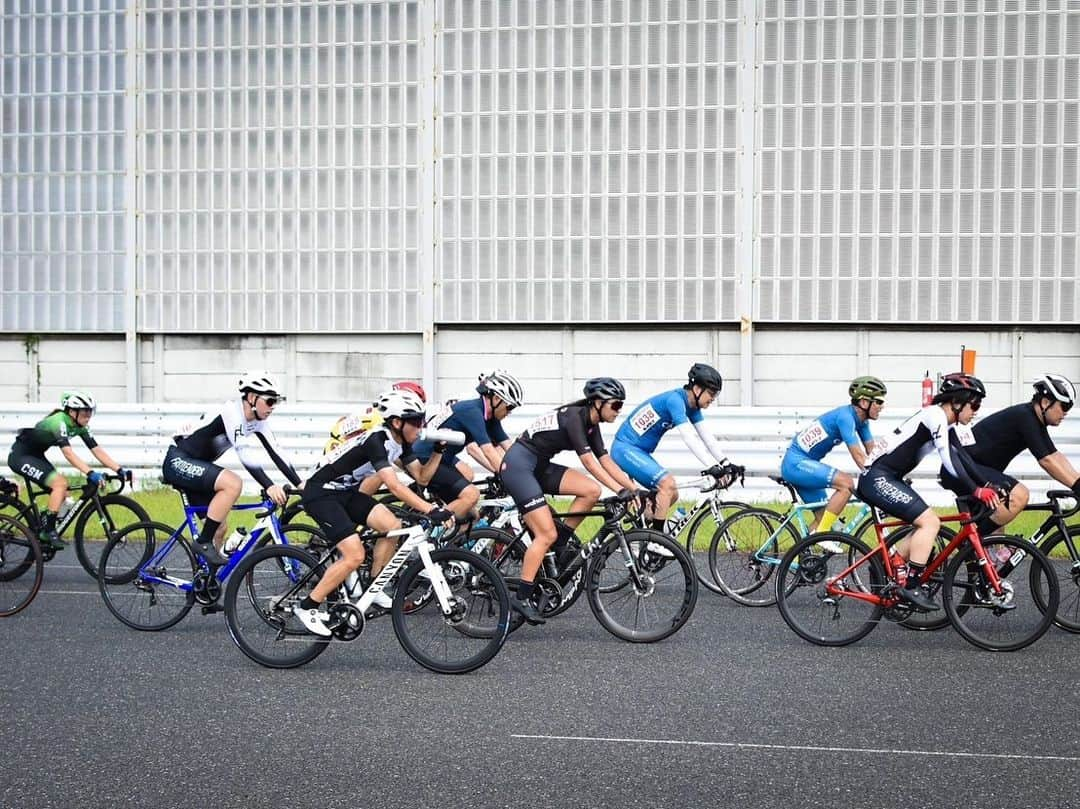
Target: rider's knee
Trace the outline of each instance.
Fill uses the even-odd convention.
[[[834,489],[845,492],[850,495],[854,490],[856,483],[854,477],[848,473],[844,472],[837,472],[833,480],[832,485]]]
[[[1009,510],[1014,513],[1017,513],[1027,506],[1030,496],[1030,491],[1023,483],[1018,483],[1009,491]]]
[[[60,474],[56,474],[53,479],[50,486],[50,490],[54,492],[66,492],[69,488],[69,483],[66,477]]]
[[[218,485],[218,491],[227,493],[231,496],[238,498],[242,492],[243,482],[239,476],[230,471],[226,471],[219,476]]]
[[[478,503],[480,496],[479,488],[473,485],[469,485],[462,490],[457,499],[466,509],[470,509]]]
[[[659,482],[658,487],[660,495],[671,500],[677,499],[678,495],[678,488],[674,478],[669,476]]]

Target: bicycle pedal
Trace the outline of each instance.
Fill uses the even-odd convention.
[[[224,608],[220,605],[215,603],[215,604],[206,605],[201,608],[202,615],[206,615],[214,613],[223,612]]]

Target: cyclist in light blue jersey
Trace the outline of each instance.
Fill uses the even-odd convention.
[[[635,408],[619,428],[610,451],[612,459],[632,478],[645,487],[658,490],[654,513],[649,515],[658,530],[663,530],[664,517],[678,498],[678,489],[673,475],[659,464],[652,455],[663,435],[675,427],[688,447],[708,474],[723,477],[728,462],[715,439],[705,427],[703,410],[711,405],[722,388],[722,378],[716,369],[704,363],[695,363],[689,370],[687,383],[682,387],[653,396]]]
[[[794,437],[782,460],[781,473],[783,478],[794,486],[804,501],[810,503],[826,500],[828,488],[835,489],[825,509],[818,511],[810,531],[829,531],[847,504],[856,485],[855,477],[821,461],[837,444],[844,443],[857,467],[862,470],[874,448],[874,440],[868,422],[879,418],[888,389],[881,380],[872,376],[860,376],[853,380],[848,390],[851,403],[829,411],[816,419]]]

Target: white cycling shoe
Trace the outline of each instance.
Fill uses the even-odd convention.
[[[293,614],[298,618],[308,631],[321,637],[332,637],[332,632],[325,622],[329,620],[329,614],[321,611],[317,608],[306,609],[297,604],[292,609]]]

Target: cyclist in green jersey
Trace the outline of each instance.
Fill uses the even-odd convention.
[[[49,498],[40,533],[40,540],[56,549],[65,547],[56,530],[58,512],[68,493],[69,487],[68,481],[45,457],[45,451],[54,446],[59,447],[67,462],[85,476],[90,485],[98,485],[103,479],[102,474],[91,469],[70,447],[70,437],[78,436],[99,462],[119,474],[124,474],[124,470],[95,440],[88,429],[88,425],[97,406],[91,395],[78,390],[62,394],[60,406],[32,427],[19,430],[8,457],[8,465],[15,472],[28,478],[51,492]]]

